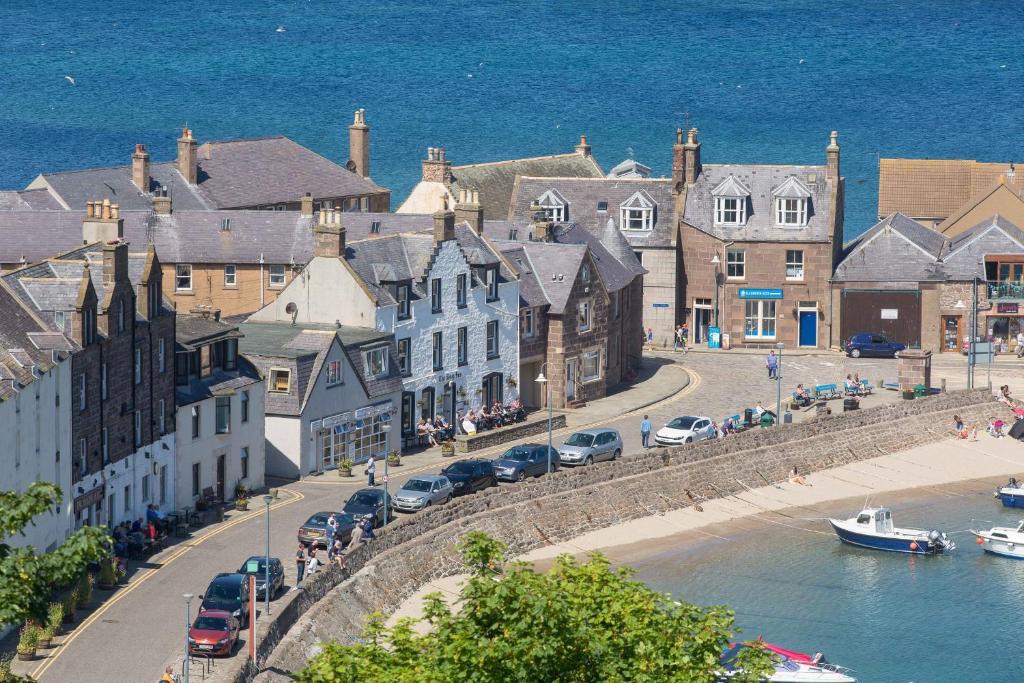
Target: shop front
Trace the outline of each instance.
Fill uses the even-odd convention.
[[[993,307],[983,319],[985,324],[984,331],[979,333],[986,334],[988,339],[996,345],[996,352],[1005,353],[1015,349],[1017,334],[1024,330],[1024,322],[1021,318],[1020,304],[1016,302],[994,302]]]
[[[341,461],[346,458],[356,464],[366,462],[371,455],[375,458],[385,457],[389,450],[389,436],[392,414],[395,410],[391,401],[382,403],[326,417],[311,424],[311,431],[316,435],[316,452],[320,457],[319,467],[320,471],[336,468]]]

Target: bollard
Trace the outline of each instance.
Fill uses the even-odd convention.
[[[942,378],[941,383],[940,392],[944,394],[947,390],[947,382],[946,378]]]

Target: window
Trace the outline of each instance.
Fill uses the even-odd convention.
[[[229,339],[224,342],[224,351],[223,366],[225,370],[232,371],[237,368],[237,339]]]
[[[644,262],[643,255],[643,251],[638,250],[633,252],[638,262],[642,267]]]
[[[745,252],[742,250],[727,250],[727,278],[732,279],[741,279],[745,278]]]
[[[806,225],[806,199],[796,198],[779,198],[776,200],[777,216],[777,223],[782,226],[787,226],[798,227]]]
[[[82,329],[83,345],[90,345],[95,341],[96,325],[96,313],[95,308],[91,307],[83,308],[82,315]]]
[[[270,368],[270,385],[268,391],[276,393],[288,393],[290,389],[290,370],[281,368]]]
[[[224,287],[235,287],[237,283],[236,276],[236,265],[232,264],[224,265]]]
[[[585,300],[578,303],[578,328],[579,332],[584,332],[590,330],[591,326],[591,304],[590,300]]]
[[[240,421],[246,424],[249,420],[249,402],[250,398],[249,391],[245,390],[240,393]]]
[[[100,368],[101,390],[101,400],[105,400],[108,398],[107,381],[107,364],[103,363]]]
[[[498,299],[498,273],[497,268],[486,268],[486,277],[487,299],[489,301],[494,301]]]
[[[586,265],[584,265],[581,270],[581,280],[585,285],[590,283],[591,276],[589,267]]]
[[[595,350],[581,354],[582,368],[582,381],[586,382],[600,379],[601,375],[601,368],[600,364],[601,354],[599,350]]]
[[[141,410],[136,410],[134,414],[134,445],[139,448],[142,444],[143,439],[142,428],[142,415]]]
[[[119,333],[124,331],[125,325],[125,311],[124,300],[122,299],[118,301],[118,314],[117,325]]]
[[[141,497],[142,502],[147,503],[150,499],[150,486],[149,481],[150,475],[144,474],[141,480],[141,486],[142,490],[141,493],[142,499]]]
[[[79,442],[79,461],[78,465],[79,471],[79,477],[83,477],[87,469],[87,441],[85,438],[81,438]]]
[[[166,419],[165,412],[165,400],[161,398],[158,402],[158,408],[157,419],[158,433],[163,436],[166,432],[165,424]]]
[[[269,287],[274,288],[280,288],[285,286],[285,266],[280,264],[275,265],[269,265],[268,270]]]
[[[176,291],[192,291],[193,286],[192,279],[192,264],[176,264],[175,269],[175,287]]]
[[[467,294],[467,276],[465,273],[457,274],[457,306],[461,308],[466,306]]]
[[[370,234],[380,234],[381,223],[380,221],[371,221]]]
[[[776,335],[776,300],[747,300],[746,304],[745,319],[745,337],[751,339],[774,339]]]
[[[240,456],[240,470],[242,479],[247,479],[249,476],[249,446],[241,447]]]
[[[101,431],[101,444],[102,464],[105,465],[110,462],[109,449],[108,427],[103,427]]]
[[[82,373],[80,376],[79,389],[79,401],[80,411],[84,411],[87,407],[86,390],[86,374]]]
[[[147,314],[150,319],[154,318],[161,314],[161,284],[158,279],[154,279],[149,284],[147,290],[148,299],[147,304],[148,309]]]
[[[166,370],[165,349],[165,339],[161,337],[158,340],[158,371],[163,374]]]
[[[57,329],[63,331],[65,330],[65,325],[66,317],[64,311],[54,311],[54,322]]]
[[[141,349],[137,345],[134,349],[134,382],[136,385],[141,383],[142,377],[142,372]]]
[[[522,336],[525,338],[530,338],[535,335],[534,320],[534,312],[532,308],[527,308],[522,310],[521,315],[521,320]]]
[[[390,424],[390,416],[386,414],[364,419],[361,424],[357,421],[357,426],[352,435],[352,441],[354,448],[354,462],[360,462],[365,461],[372,455],[377,458],[385,456],[388,450],[387,435],[382,429],[384,424]]]
[[[468,327],[459,327],[457,333],[457,358],[459,367],[468,364]]]
[[[433,363],[433,368],[435,371],[442,370],[444,362],[443,355],[443,336],[442,332],[438,331],[433,333],[432,337],[433,345],[432,351]]]
[[[789,280],[804,280],[804,259],[802,250],[786,250],[786,278]]]
[[[333,386],[342,383],[342,363],[339,359],[328,362],[326,382],[328,386]]]
[[[407,284],[403,284],[397,286],[398,315],[397,315],[398,319],[408,319],[410,316],[410,286]]]
[[[608,209],[608,201],[597,201],[597,212],[606,212]]]
[[[200,438],[201,416],[200,404],[194,404],[191,409],[192,437],[193,440]]]
[[[366,373],[370,378],[388,374],[388,349],[385,347],[368,350],[365,355]]]
[[[656,204],[644,191],[638,191],[624,203],[620,205],[620,229],[630,231],[652,231],[655,221],[655,214]]]
[[[554,190],[549,190],[536,200],[546,221],[560,222],[564,222],[568,221],[568,204],[558,191]]]
[[[215,399],[215,430],[217,434],[226,434],[231,432],[231,396],[222,396]]]
[[[125,513],[131,512],[131,485],[126,485],[124,488],[124,506],[123,508]]]
[[[745,212],[746,198],[742,197],[717,197],[715,201],[716,203],[716,214],[715,223],[725,225],[742,225],[745,221]]]
[[[407,338],[397,340],[398,363],[400,372],[402,376],[409,376],[411,373],[411,363],[410,352],[411,340]]]
[[[197,462],[192,465],[192,497],[200,496],[201,488],[200,463]]]
[[[488,321],[486,328],[486,350],[488,359],[499,356],[498,321]]]
[[[435,313],[441,312],[442,308],[442,296],[441,281],[438,277],[431,280],[431,304],[432,312]]]
[[[190,371],[190,362],[191,354],[188,352],[177,352],[175,355],[175,366],[176,384],[181,385],[188,384]]]

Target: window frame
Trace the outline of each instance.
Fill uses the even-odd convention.
[[[202,490],[201,485],[201,463],[197,462],[192,464],[192,496],[197,497],[200,495]]]
[[[192,441],[201,438],[201,404],[196,403],[191,406],[191,413]]]
[[[727,280],[745,280],[745,250],[741,249],[728,249],[726,252],[726,276]]]
[[[433,371],[442,371],[444,368],[444,356],[443,335],[443,331],[434,331],[432,334],[432,355]]]
[[[141,384],[142,380],[142,365],[141,348],[137,344],[134,348],[133,357],[133,376],[134,384],[137,385]]]
[[[796,249],[787,249],[785,253],[786,264],[785,267],[785,276],[787,281],[803,281],[805,278],[805,268],[804,251]],[[793,255],[799,255],[798,259]],[[796,274],[791,275],[791,271]]]
[[[745,224],[746,220],[746,208],[747,201],[746,197],[728,196],[715,197],[715,224],[727,226],[741,226]],[[732,214],[732,219],[730,220],[730,214]],[[735,203],[731,206],[729,203]]]
[[[534,310],[532,307],[526,307],[521,312],[521,323],[523,326],[522,338],[533,338],[536,334],[536,330]]]
[[[136,448],[141,447],[143,442],[142,427],[142,412],[138,408],[134,413],[133,434],[134,432],[134,444]]]
[[[162,398],[158,400],[158,406],[157,421],[158,433],[162,436],[166,434],[166,400]]]
[[[436,314],[442,312],[443,295],[442,294],[442,283],[440,278],[431,278],[431,312]]]
[[[193,278],[193,265],[190,263],[179,263],[175,265],[175,292],[192,292],[194,283]],[[187,286],[181,285],[187,278]]]
[[[244,446],[240,448],[240,479],[249,479],[249,463],[250,455],[248,446]]]
[[[166,370],[166,344],[164,338],[160,337],[158,340],[158,370],[162,375]]]
[[[468,277],[466,273],[459,273],[457,276],[456,300],[457,308],[465,308],[467,305],[467,288]]]
[[[398,320],[408,320],[411,316],[411,285],[407,283],[401,283],[396,286],[396,299],[398,308],[396,316]]]
[[[497,267],[487,267],[485,270],[485,281],[487,297],[486,300],[489,302],[497,301],[499,298],[498,283],[498,271]]]
[[[579,362],[580,382],[583,383],[598,381],[602,378],[601,350],[599,348],[585,351],[580,353]],[[594,365],[595,374],[589,376],[586,370],[588,358],[591,358]]]
[[[805,227],[807,224],[807,198],[798,198],[776,197],[776,224],[782,227]],[[795,203],[794,208],[789,208],[789,202]],[[792,214],[792,220],[789,219]]]
[[[215,434],[231,434],[231,396],[216,396],[214,400],[215,402]]]
[[[250,414],[250,394],[248,390],[244,390],[240,392],[240,422],[244,424],[249,422]]]
[[[588,298],[579,301],[577,307],[578,314],[577,317],[577,330],[580,334],[591,330],[593,326],[593,315],[592,300]]]
[[[108,381],[107,363],[101,363],[100,368],[100,397],[101,401],[107,400],[108,396]]]
[[[388,347],[376,347],[378,348],[369,349],[364,352],[365,375],[372,379],[388,375]],[[380,369],[375,374],[372,370],[374,364],[373,359],[379,355],[380,360],[379,363]]]
[[[498,320],[491,320],[486,322],[486,354],[488,360],[494,359],[500,357],[500,348]]]
[[[88,404],[87,397],[87,374],[83,372],[84,373],[80,373],[79,390],[79,411],[84,412],[87,408]]]
[[[653,230],[653,217],[654,213],[653,208],[643,207],[620,207],[620,229],[624,231],[637,232],[649,232]]]
[[[339,359],[328,361],[325,373],[326,386],[331,387],[343,384],[343,372],[342,361]]]
[[[777,339],[778,331],[778,321],[777,317],[779,300],[773,299],[747,299],[745,305],[744,328],[744,339],[768,341]],[[766,332],[767,327],[771,328],[770,334]],[[756,309],[752,315],[752,306]],[[767,310],[770,306],[770,316]],[[755,333],[751,334],[752,329]]]
[[[396,341],[397,346],[399,373],[404,377],[411,376],[411,352],[412,342],[411,338],[406,337]]]
[[[268,289],[280,289],[285,287],[287,283],[287,267],[283,264],[268,264],[268,278],[267,285]],[[275,269],[280,269],[279,273],[275,273]],[[279,278],[279,282],[275,282],[275,278]]]
[[[223,273],[224,279],[224,287],[229,288],[237,288],[237,264],[225,264]]]
[[[461,367],[468,364],[468,327],[464,326],[457,329],[457,365]]]
[[[286,394],[290,393],[291,385],[291,371],[289,368],[277,367],[271,367],[268,374],[270,381],[267,389],[269,393]],[[278,389],[279,381],[282,374],[286,380],[284,389]]]

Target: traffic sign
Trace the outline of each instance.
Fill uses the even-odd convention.
[[[387,483],[389,479],[388,476],[389,475],[383,475],[382,478],[382,482]]]

